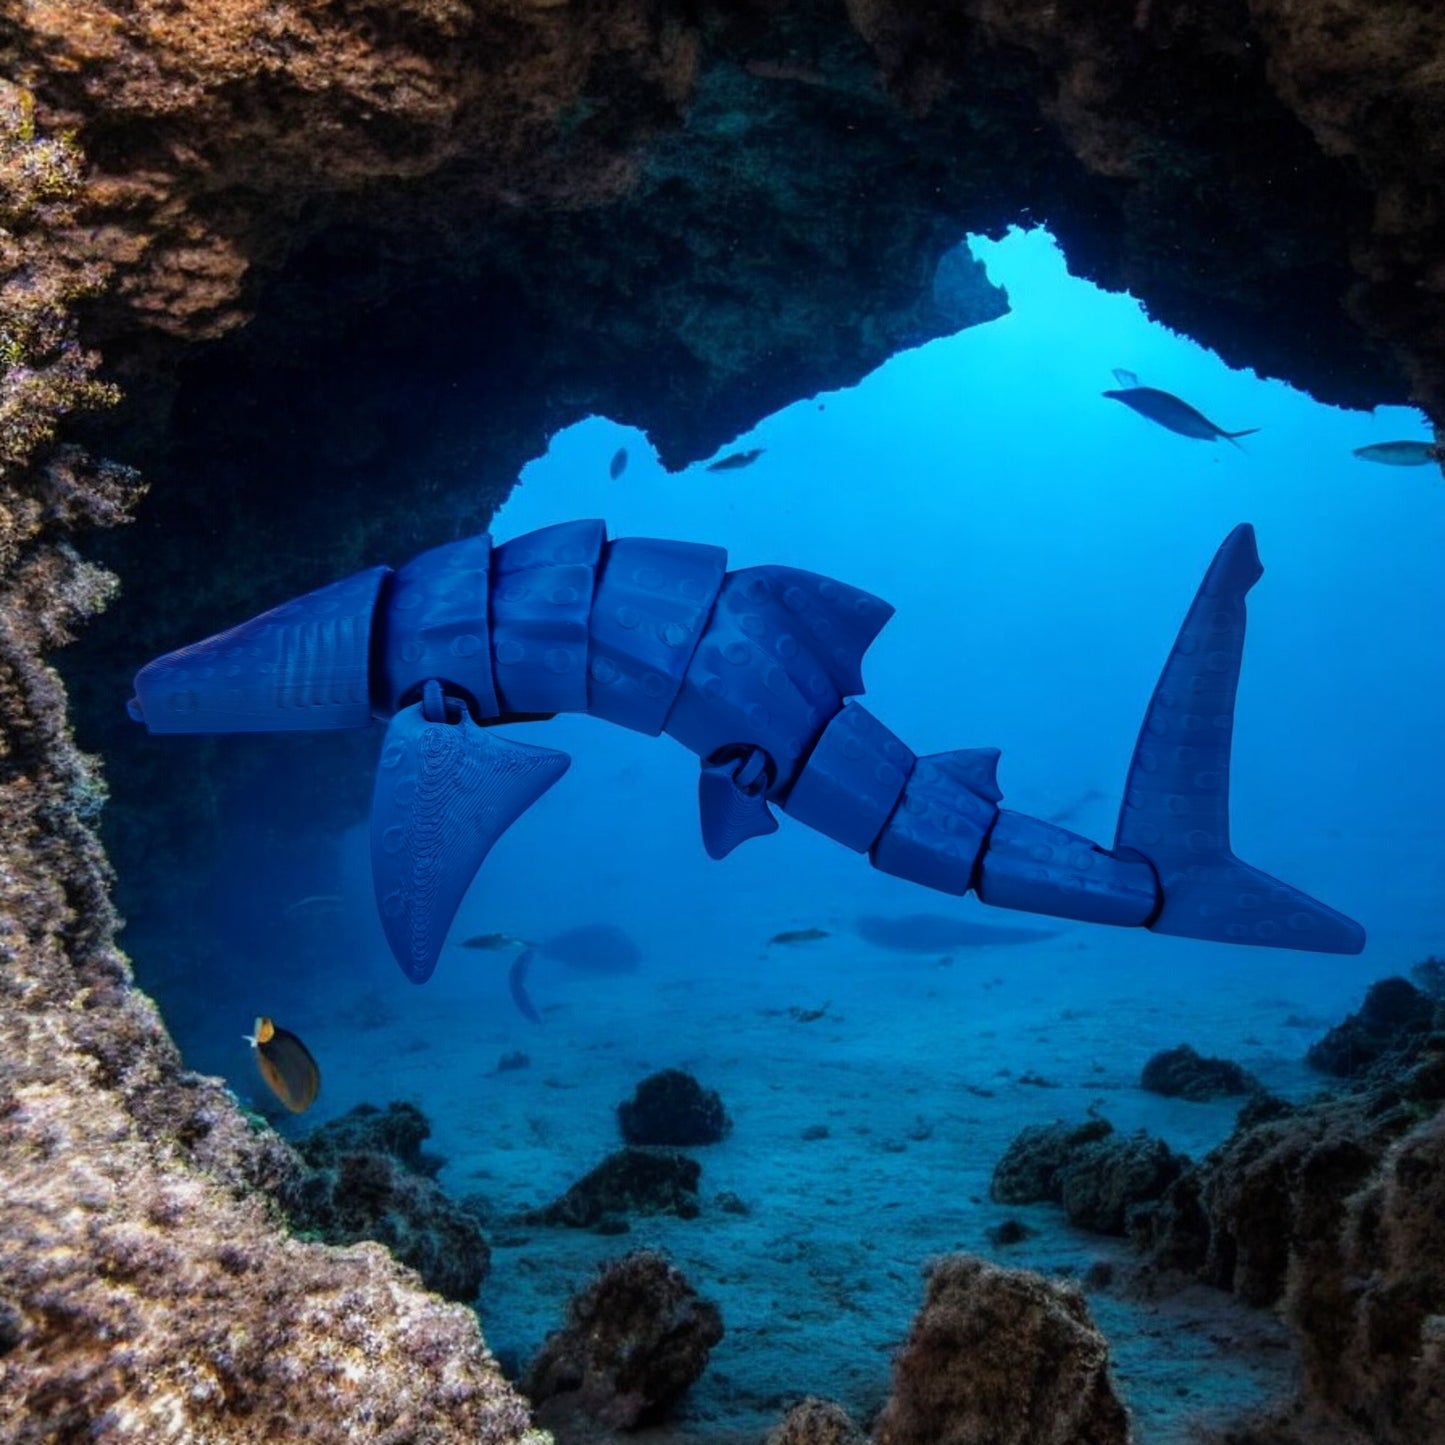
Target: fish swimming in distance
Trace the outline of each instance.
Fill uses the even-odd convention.
[[[993,927],[937,913],[916,913],[897,916],[864,915],[855,920],[855,930],[866,942],[880,948],[906,952],[941,953],[953,948],[1041,942],[1056,936],[1057,930],[1041,928],[1009,926]]]
[[[808,942],[818,941],[829,937],[828,931],[813,927],[803,929],[789,930],[777,933],[769,941],[770,945],[795,945]]]
[[[635,972],[643,958],[641,948],[624,930],[615,925],[603,923],[578,926],[546,939],[539,947],[542,953],[580,972],[604,976]]]
[[[1359,459],[1380,464],[1401,467],[1426,465],[1445,462],[1445,447],[1422,441],[1402,440],[1374,444],[1355,449],[1352,454]]]
[[[1189,438],[1210,441],[1226,439],[1237,446],[1236,438],[1257,432],[1259,427],[1226,432],[1189,404],[1168,392],[1140,385],[1136,374],[1117,367],[1113,373],[1121,389],[1102,392],[1104,397],[1120,401],[1142,416],[1175,433]]]
[[[706,466],[705,470],[712,472],[722,472],[743,469],[753,464],[763,454],[764,448],[758,448],[731,453]]]
[[[276,1025],[269,1017],[256,1017],[252,1034],[244,1037],[255,1051],[262,1078],[281,1103],[292,1113],[303,1113],[313,1104],[319,1092],[321,1079],[317,1062],[296,1034]]]
[[[614,454],[609,465],[609,478],[616,481],[625,471],[628,465],[629,457],[628,450],[624,447],[618,449]]]
[[[463,940],[461,947],[482,951],[503,951],[531,947],[528,941],[503,933],[489,933],[473,936]]]
[[[318,916],[338,912],[343,909],[345,900],[339,895],[331,894],[315,894],[298,898],[284,908],[284,917],[291,918]]]

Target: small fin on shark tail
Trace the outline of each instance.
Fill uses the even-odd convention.
[[[1239,445],[1237,438],[1255,434],[1259,432],[1262,428],[1256,427],[1235,431],[1222,431],[1220,435],[1229,440],[1237,449],[1244,450]]]
[[[1360,925],[1297,889],[1239,860],[1230,849],[1228,805],[1234,710],[1246,625],[1245,595],[1262,574],[1252,527],[1243,523],[1230,533],[1214,558],[1180,630],[1150,702],[1129,769],[1114,849],[1143,856],[1156,871],[1163,903],[1147,926],[1156,932],[1198,939],[1340,953],[1360,953],[1366,937]]]

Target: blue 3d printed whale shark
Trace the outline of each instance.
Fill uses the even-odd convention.
[[[999,807],[995,748],[969,748],[919,757],[860,704],[862,656],[894,610],[879,598],[827,577],[775,564],[728,571],[723,549],[685,542],[607,537],[603,522],[585,519],[544,528],[495,546],[487,533],[429,550],[397,571],[381,565],[297,598],[224,633],[156,659],[138,673],[129,712],[156,734],[357,728],[387,719],[370,820],[375,895],[387,939],[407,977],[427,980],[465,892],[495,841],[570,765],[566,754],[509,740],[492,725],[544,720],[560,712],[585,712],[653,736],[665,731],[701,758],[699,794],[703,843],[713,858],[778,827],[771,806],[868,857],[878,869],[956,896],[973,891],[988,905],[1208,940],[1353,954],[1365,944],[1359,924],[1236,858],[1229,847],[1228,798],[1234,705],[1245,632],[1245,595],[1262,573],[1250,525],[1238,525],[1217,552],[1182,626],[1150,702],[1130,766],[1113,847],[1107,849],[1061,826]]]

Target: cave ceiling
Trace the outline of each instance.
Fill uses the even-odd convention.
[[[1136,294],[1155,318],[1242,364],[1346,406],[1413,400],[1442,415],[1440,195],[1445,22],[1433,5],[1229,0],[1210,4],[1115,0],[690,4],[635,0],[387,0],[284,6],[264,0],[51,0],[12,9],[5,50],[51,123],[73,129],[93,168],[76,245],[113,269],[115,282],[90,326],[143,417],[149,389],[247,382],[373,365],[381,377],[476,380],[533,393],[530,441],[588,408],[646,428],[667,466],[694,460],[794,397],[852,381],[893,352],[993,313],[982,296],[976,316],[939,309],[929,288],[936,259],[964,234],[1042,222],[1056,233],[1076,274]],[[372,375],[318,377],[310,426],[346,412],[369,387],[382,433],[395,429]]]

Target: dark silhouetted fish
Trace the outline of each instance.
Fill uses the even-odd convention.
[[[853,926],[860,937],[876,947],[906,952],[939,953],[953,948],[1040,942],[1056,936],[1055,930],[1021,927],[991,927],[941,914],[916,913],[892,917],[865,915],[858,918]]]
[[[763,453],[764,449],[758,448],[728,454],[716,461],[707,465],[705,469],[710,472],[721,472],[742,469],[752,465]]]
[[[1103,396],[1122,402],[1142,416],[1175,433],[1190,438],[1211,441],[1226,439],[1237,445],[1236,438],[1257,432],[1260,428],[1250,428],[1232,432],[1221,429],[1189,404],[1168,392],[1140,385],[1134,373],[1116,368],[1113,374],[1121,384],[1121,389],[1105,391]]]
[[[531,946],[528,941],[502,933],[489,933],[470,937],[462,942],[462,947],[482,951],[501,951],[517,948],[526,948]]]
[[[286,917],[291,918],[320,916],[338,913],[344,906],[344,900],[341,896],[333,894],[314,894],[299,898],[287,905],[283,911]]]
[[[253,1034],[245,1038],[254,1049],[261,1074],[266,1084],[285,1107],[293,1113],[302,1113],[313,1104],[319,1092],[321,1081],[319,1068],[310,1052],[297,1036],[264,1016],[255,1019]]]
[[[609,466],[609,475],[612,480],[618,479],[625,471],[628,465],[629,457],[628,450],[624,447],[619,449],[614,453]]]
[[[769,944],[792,945],[821,940],[829,936],[827,931],[816,928],[801,929],[784,931],[776,934],[769,940]]]
[[[605,975],[621,974],[635,971],[642,959],[641,949],[623,929],[611,924],[595,924],[576,927],[546,940],[540,947],[542,953],[582,972]]]
[[[533,949],[528,948],[518,953],[513,960],[508,972],[508,986],[513,1001],[520,1012],[530,1021],[537,1024],[543,1023],[542,1017],[532,1002],[526,990],[526,973],[535,954]]]
[[[1384,465],[1399,466],[1418,466],[1445,461],[1445,448],[1422,441],[1403,440],[1375,444],[1355,449],[1352,454],[1359,459]]]

